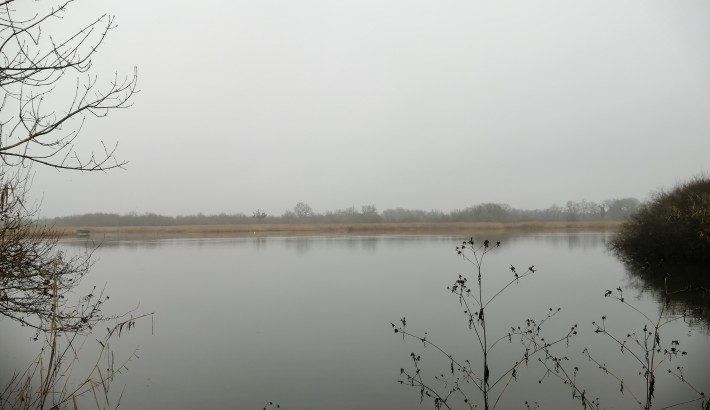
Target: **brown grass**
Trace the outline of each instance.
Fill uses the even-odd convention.
[[[584,231],[616,231],[620,225],[620,221],[596,221],[574,222],[555,221],[551,222],[532,221],[528,222],[505,223],[485,222],[463,223],[380,223],[358,224],[265,224],[217,225],[155,226],[93,227],[87,226],[55,227],[56,232],[63,237],[75,237],[78,231],[88,231],[91,238],[123,239],[180,238],[210,238],[233,237],[266,236],[349,235],[377,235],[382,234],[399,235],[475,235],[490,232],[494,233]]]

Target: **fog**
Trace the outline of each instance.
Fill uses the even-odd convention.
[[[319,212],[373,203],[380,210],[397,207],[448,211],[484,202],[506,203],[522,209],[544,208],[570,200],[645,197],[651,192],[710,170],[710,3],[703,1],[509,1],[505,2],[382,0],[216,1],[122,1],[94,0],[73,3],[63,24],[80,24],[104,12],[116,15],[117,28],[112,31],[95,58],[94,72],[107,82],[114,72],[130,75],[137,65],[140,91],[131,108],[87,120],[78,143],[81,150],[101,149],[99,142],[118,143],[118,158],[128,161],[126,169],[90,174],[36,167],[32,193],[46,217],[92,212],[153,212],[170,215],[251,212],[258,209],[277,215],[302,200]]]

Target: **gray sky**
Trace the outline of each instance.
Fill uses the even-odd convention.
[[[153,212],[170,215],[252,212],[258,208],[277,215],[302,200],[319,212],[373,203],[380,210],[397,207],[448,211],[484,202],[502,202],[517,208],[542,208],[572,200],[598,201],[629,196],[645,199],[650,192],[710,170],[710,1],[578,1],[316,0],[182,1],[94,0],[77,2],[69,14],[83,22],[105,11],[116,15],[117,25],[95,59],[96,73],[129,73],[138,65],[140,91],[132,108],[87,122],[80,141],[83,149],[97,148],[97,141],[119,142],[119,157],[130,162],[125,170],[93,174],[37,168],[32,194],[42,201],[42,215],[55,216],[92,212]]]

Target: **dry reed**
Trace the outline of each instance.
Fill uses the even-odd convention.
[[[467,235],[492,232],[509,233],[521,232],[600,231],[616,231],[620,225],[621,221],[580,221],[576,222],[556,221],[529,221],[527,222],[501,223],[496,222],[408,223],[318,224],[262,224],[150,226],[93,227],[89,226],[55,227],[56,233],[63,237],[75,237],[79,231],[87,232],[91,238],[125,239],[195,238],[267,236],[349,235]]]

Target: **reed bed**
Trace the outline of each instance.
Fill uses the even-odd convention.
[[[261,224],[215,225],[151,226],[96,227],[92,226],[73,226],[53,228],[59,236],[66,238],[79,236],[87,236],[93,238],[120,239],[202,238],[266,236],[352,235],[474,235],[482,233],[549,232],[615,231],[622,225],[620,221],[530,221],[526,222],[502,223],[495,222],[441,223],[373,223],[351,224]]]

